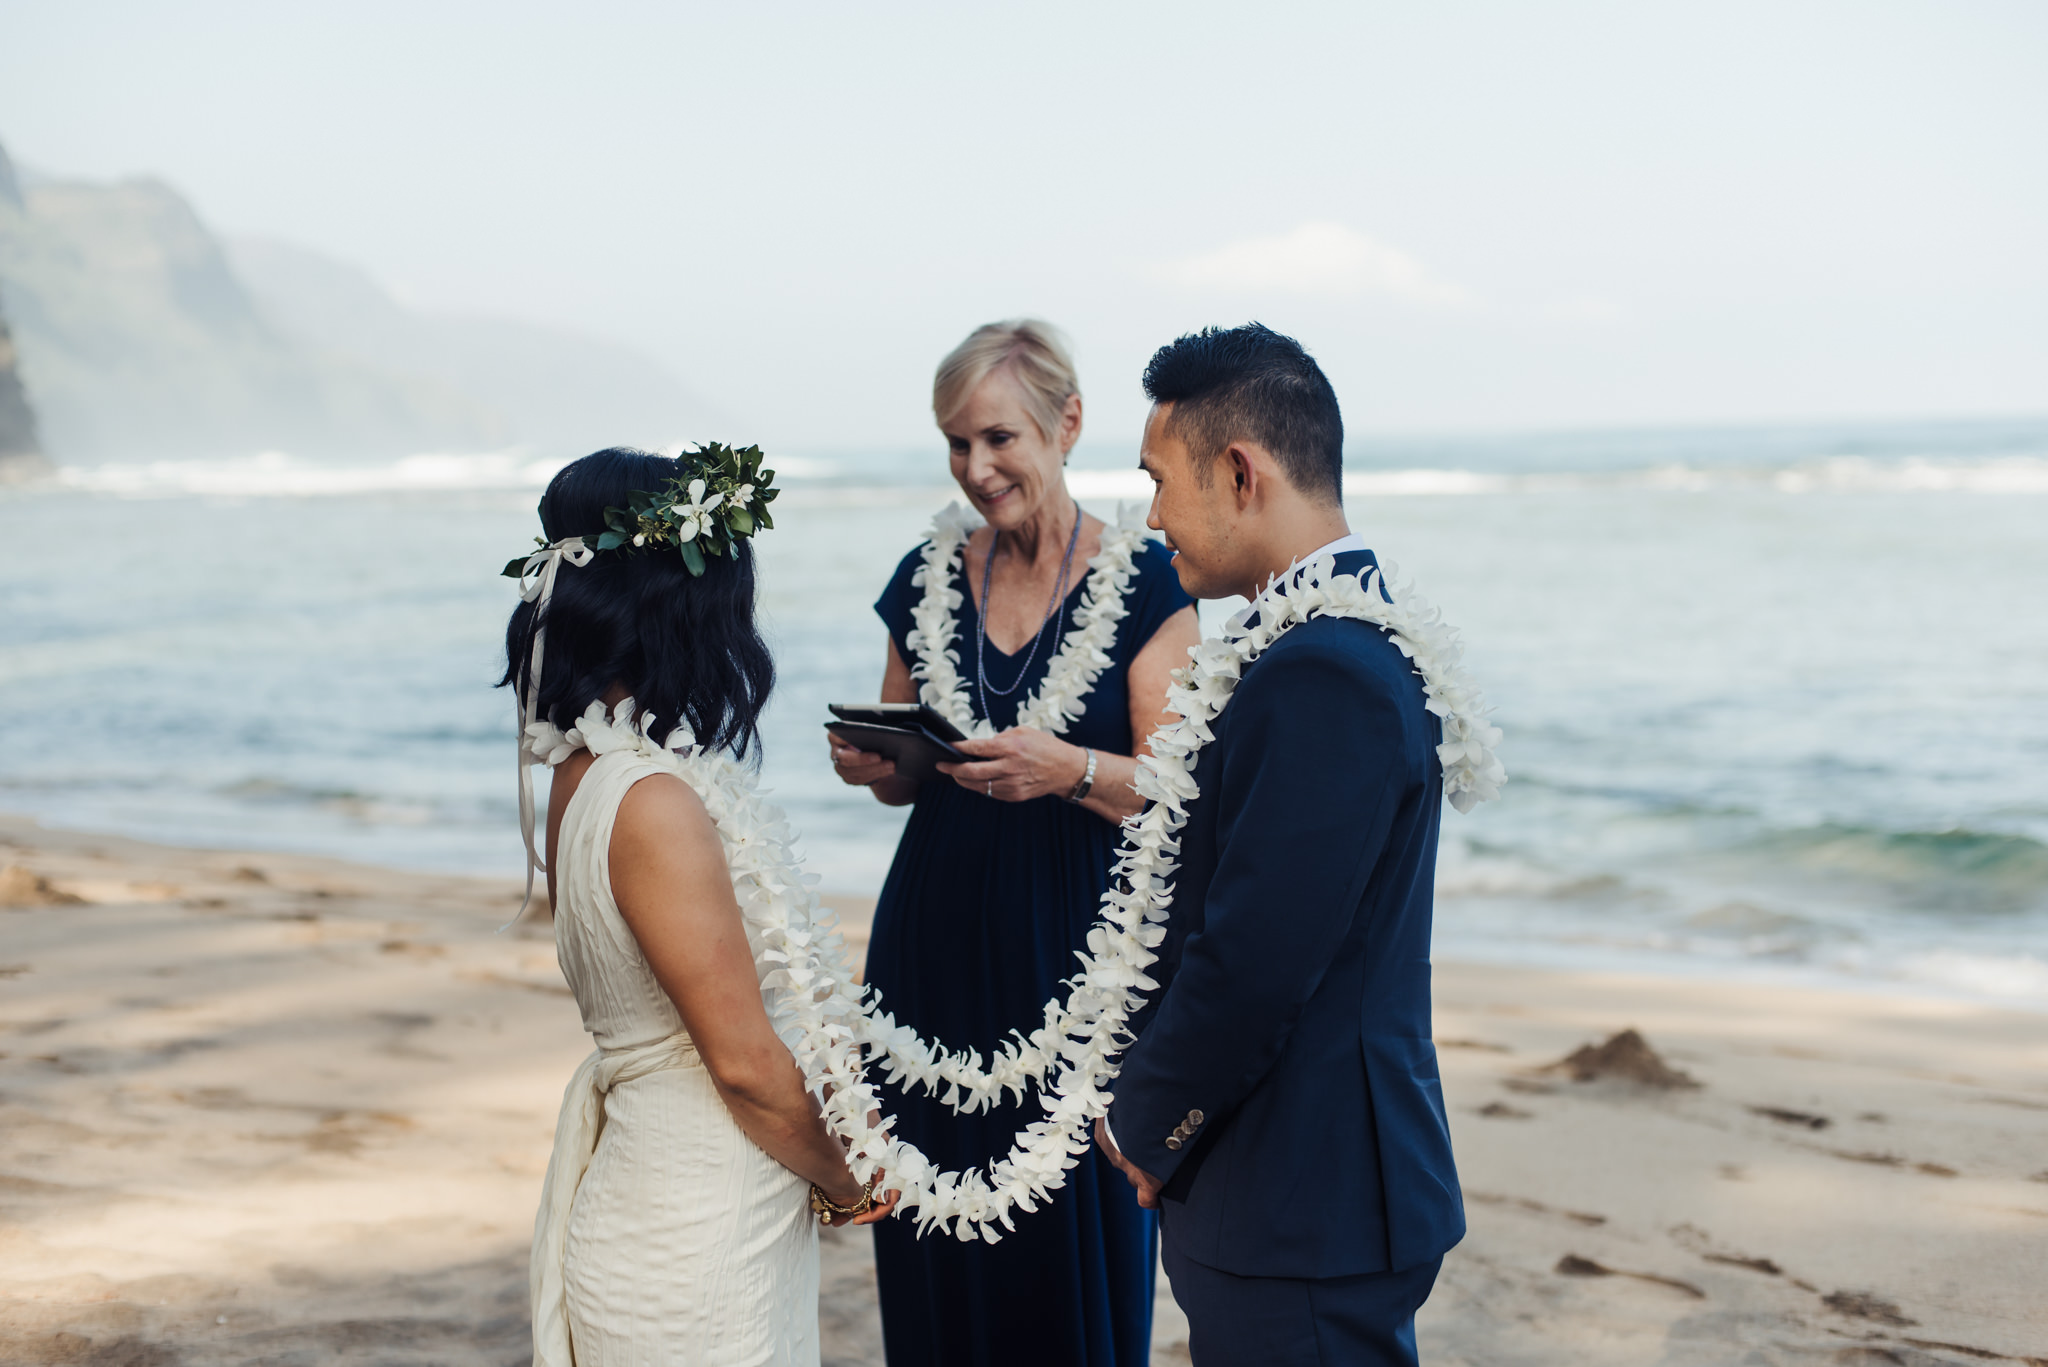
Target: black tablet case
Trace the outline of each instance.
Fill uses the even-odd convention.
[[[887,756],[896,762],[898,774],[923,782],[946,777],[934,767],[941,762],[969,762],[973,758],[955,749],[950,742],[965,739],[958,729],[925,704],[831,704],[828,709],[840,720],[824,723],[827,730],[858,749]]]

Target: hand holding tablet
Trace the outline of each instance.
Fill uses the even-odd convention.
[[[960,731],[928,705],[920,703],[830,704],[829,709],[838,720],[823,725],[843,742],[865,752],[881,755],[895,762],[898,774],[922,782],[942,777],[935,766],[942,762],[969,762],[972,758],[955,748],[953,742],[967,739]]]

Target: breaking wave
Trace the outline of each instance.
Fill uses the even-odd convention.
[[[51,483],[78,491],[140,498],[182,496],[245,497],[316,497],[389,493],[539,491],[567,461],[560,458],[537,458],[522,450],[471,454],[425,453],[379,463],[338,463],[313,461],[274,451],[240,458],[159,461],[59,467]],[[776,462],[782,474],[802,480],[830,467],[828,463],[791,458]]]
[[[1955,459],[1845,456],[1780,465],[1733,466],[1704,463],[1675,463],[1590,470],[1510,470],[1458,467],[1352,468],[1343,479],[1346,496],[1371,498],[1472,496],[1610,490],[1693,492],[1759,490],[1787,494],[1862,493],[2048,494],[2048,458],[2032,454]],[[246,457],[168,460],[60,467],[39,485],[124,497],[314,497],[393,493],[540,490],[566,461],[518,450],[477,453],[422,453],[391,461],[354,463],[317,461],[272,451]],[[923,453],[841,459],[781,456],[773,464],[787,483],[839,492],[945,487],[943,469]],[[1081,499],[1149,501],[1153,486],[1143,471],[1127,467],[1070,469],[1068,485]]]
[[[1506,473],[1450,468],[1354,470],[1344,475],[1343,488],[1348,497],[1460,496],[1632,489],[1702,492],[1725,489],[1758,489],[1790,494],[1850,492],[2048,494],[2048,459],[2026,456],[1956,463],[1924,459],[1891,461],[1847,457],[1784,468],[1716,468],[1676,465],[1630,470],[1586,472]],[[1132,499],[1151,496],[1151,480],[1138,470],[1083,470],[1069,474],[1069,485],[1079,497]]]
[[[1964,829],[1899,832],[1830,824],[1772,834],[1750,844],[1742,853],[1811,876],[1840,879],[1860,887],[1883,888],[1894,905],[1932,912],[2003,913],[2048,908],[2048,846],[2025,835],[1981,832]]]

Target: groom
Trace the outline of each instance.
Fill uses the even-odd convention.
[[[1247,668],[1198,759],[1167,938],[1152,972],[1164,986],[1124,1061],[1097,1141],[1162,1220],[1163,1263],[1189,1320],[1196,1367],[1415,1364],[1414,1317],[1465,1225],[1431,1034],[1429,947],[1442,783],[1438,725],[1411,664],[1375,625],[1321,616],[1293,627]],[[1373,555],[1347,527],[1340,500],[1342,424],[1335,393],[1315,362],[1294,340],[1254,324],[1185,336],[1154,354],[1143,380],[1152,403],[1140,463],[1156,484],[1149,525],[1165,532],[1181,582],[1195,597],[1253,596],[1293,562],[1326,553],[1343,575],[1374,567]]]

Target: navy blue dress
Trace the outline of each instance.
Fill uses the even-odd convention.
[[[919,791],[877,906],[865,975],[895,1017],[938,1045],[989,1051],[1012,1032],[1039,1028],[1044,1004],[1078,968],[1074,955],[1094,922],[1121,834],[1112,822],[1054,795],[1019,803],[993,800],[948,781],[927,782]],[[937,1233],[919,1240],[909,1219],[873,1226],[886,1353],[890,1367],[1140,1367],[1149,1362],[1157,1226],[1120,1174],[1093,1150],[1048,1204],[1012,1216],[1018,1228],[993,1246]],[[1163,547],[1148,541],[1137,556],[1111,658],[1063,738],[1076,744],[1126,756],[1134,751],[1126,678],[1130,663],[1166,620],[1190,603]],[[981,1167],[1005,1154],[1024,1125],[1043,1116],[1036,1097],[977,1115],[957,1115],[931,1096],[882,1089],[903,1134],[943,1170]],[[989,700],[993,726],[1014,726],[1018,706],[1036,692],[1084,594],[1086,577],[1070,594],[1019,690]],[[901,656],[914,664],[907,638],[921,590],[911,585],[923,548],[905,557],[876,606]],[[974,710],[982,715],[973,657],[978,614],[963,573],[956,568],[954,586],[963,597],[954,639]],[[990,682],[1007,687],[1023,661],[988,646]]]

